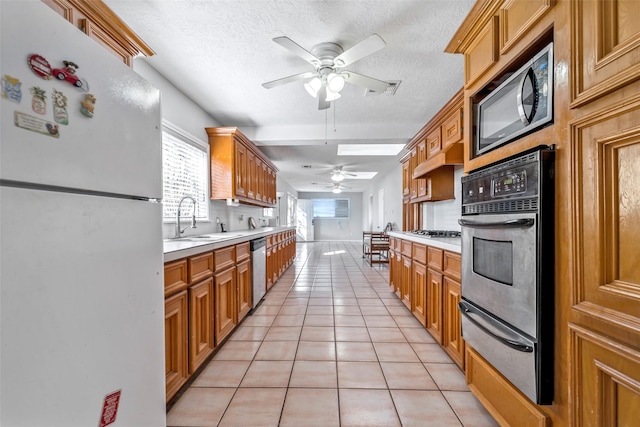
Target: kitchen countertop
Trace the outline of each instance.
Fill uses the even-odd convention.
[[[208,236],[216,236],[210,239],[200,239],[196,236],[188,236],[178,239],[166,239],[163,241],[164,253],[164,262],[167,262],[228,246],[252,240],[279,232],[295,229],[295,227],[263,227],[252,230],[238,231],[233,231],[222,233],[218,233],[208,234]]]
[[[443,238],[431,237],[414,234],[410,232],[390,231],[386,233],[391,236],[418,243],[424,244],[457,253],[461,253],[461,238]]]

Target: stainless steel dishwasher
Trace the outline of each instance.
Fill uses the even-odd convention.
[[[253,291],[252,300],[253,301],[252,308],[255,309],[260,303],[266,292],[266,238],[261,238],[250,241],[250,247],[252,267],[252,287]]]

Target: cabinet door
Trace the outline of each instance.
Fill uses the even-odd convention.
[[[415,147],[411,150],[410,161],[409,175],[410,181],[410,197],[413,199],[418,197],[418,184],[417,180],[412,178],[413,173],[418,163],[417,158],[417,148]]]
[[[418,144],[417,149],[417,161],[416,166],[418,165],[427,159],[426,141],[423,141]],[[415,179],[418,188],[417,193],[417,197],[422,197],[427,195],[427,178],[421,178],[419,179]]]
[[[442,344],[442,278],[442,274],[429,268],[427,271],[427,282],[426,305],[426,325],[427,329],[439,344]]]
[[[209,278],[197,284],[193,285],[188,289],[189,303],[189,373],[193,374],[198,368],[214,350],[214,338],[213,327],[214,321],[213,312],[213,279]]]
[[[255,164],[255,198],[258,202],[263,200],[264,188],[263,161],[256,157]]]
[[[410,186],[411,182],[410,169],[410,162],[411,161],[407,160],[406,161],[402,163],[402,174],[403,196],[405,197],[409,197],[410,195]]]
[[[170,400],[187,380],[189,376],[188,367],[188,306],[187,291],[184,290],[172,297],[165,300],[165,367],[166,389],[166,402]]]
[[[446,120],[442,125],[442,147],[443,149],[453,144],[458,142],[462,142],[462,116],[463,112],[462,107],[454,111]]]
[[[235,169],[234,173],[235,181],[235,190],[234,194],[237,196],[246,197],[247,181],[247,148],[241,143],[236,141],[235,146]]]
[[[441,131],[440,126],[433,131],[427,135],[426,139],[427,149],[427,157],[431,157],[436,154],[441,150]]]
[[[411,311],[411,294],[412,266],[412,262],[411,258],[406,256],[402,256],[402,269],[401,282],[400,287],[401,299],[405,306]]]
[[[395,275],[396,265],[394,261],[396,256],[395,251],[391,248],[393,248],[393,244],[394,238],[390,236],[389,264],[389,287],[391,291],[395,293],[397,284],[395,279]]]
[[[238,308],[238,322],[240,322],[249,312],[252,306],[252,283],[251,276],[250,261],[248,260],[237,264],[236,269],[236,277]]]
[[[443,309],[444,313],[443,344],[447,352],[457,365],[464,370],[464,350],[465,344],[462,337],[461,324],[461,316],[458,308],[458,304],[461,298],[461,287],[459,283],[445,276],[444,279],[444,286]]]
[[[256,171],[256,156],[251,150],[247,150],[247,181],[246,194],[248,198],[252,199],[256,199],[257,186]]]
[[[272,247],[266,249],[266,289],[267,291],[272,287],[274,282],[273,279],[273,251]]]
[[[426,300],[427,274],[427,270],[426,265],[413,261],[412,266],[411,299],[412,311],[414,315],[420,322],[424,326],[426,326],[426,312],[425,308]]]
[[[237,319],[238,311],[236,299],[236,268],[232,267],[214,275],[215,295],[216,310],[215,313],[215,330],[216,346],[220,344],[234,328],[237,323]]]
[[[402,256],[401,252],[397,251],[396,253],[395,260],[392,261],[395,263],[395,293],[398,298],[402,301],[401,290],[403,275],[403,269]]]

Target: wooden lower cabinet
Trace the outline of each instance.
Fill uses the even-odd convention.
[[[444,276],[443,281],[443,340],[442,344],[445,350],[458,366],[464,370],[465,347],[465,342],[462,337],[461,330],[461,319],[458,307],[461,297],[461,287],[460,283],[448,277]]]
[[[236,265],[236,279],[238,307],[238,322],[245,318],[252,307],[252,281],[250,265],[250,261],[246,260]]]
[[[184,290],[165,300],[165,367],[166,389],[166,401],[170,400],[187,380],[189,376],[188,355],[188,298],[187,291]]]
[[[530,400],[514,387],[497,371],[472,348],[468,346],[466,352],[466,380],[469,388],[478,399],[500,425],[507,426],[530,427],[549,427],[551,423],[547,416],[534,405]],[[604,423],[599,425],[617,425]]]
[[[427,301],[426,306],[426,327],[429,332],[439,344],[443,344],[442,336],[443,332],[442,315],[442,294],[443,278],[442,274],[430,268],[427,271],[427,286],[426,297]]]
[[[236,297],[236,267],[232,267],[214,274],[215,300],[215,331],[216,345],[219,345],[230,333],[234,329],[238,322],[238,311]]]
[[[209,278],[188,288],[189,305],[189,374],[193,374],[197,369],[213,351],[215,347],[214,343],[213,320],[214,307],[213,286],[213,279]]]
[[[403,255],[402,260],[401,268],[402,268],[400,287],[400,298],[404,305],[411,311],[411,291],[412,269],[412,261],[410,257]]]
[[[411,299],[412,312],[422,325],[426,327],[426,311],[425,307],[426,301],[427,275],[427,267],[419,262],[413,261],[412,264]]]
[[[272,248],[268,247],[266,250],[266,289],[267,291],[272,287],[274,283],[273,274],[273,253]]]

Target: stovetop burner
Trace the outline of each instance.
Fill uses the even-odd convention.
[[[429,237],[448,238],[457,238],[461,237],[461,232],[453,230],[414,230],[410,232],[418,235]]]

